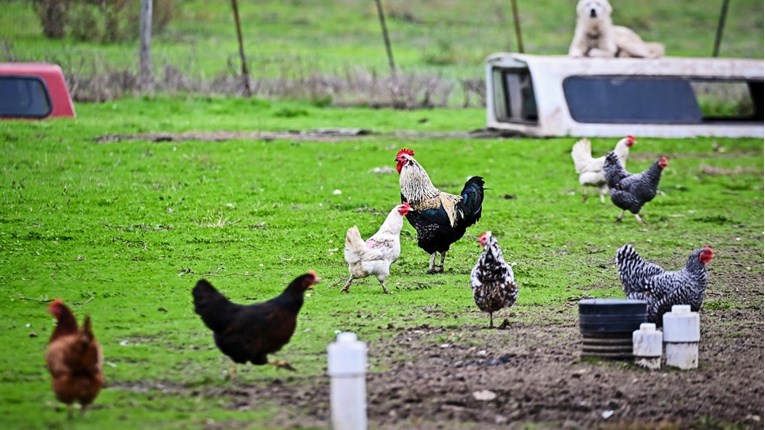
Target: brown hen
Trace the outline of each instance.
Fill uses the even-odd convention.
[[[81,406],[81,414],[92,403],[97,396],[104,382],[102,350],[93,333],[89,316],[85,317],[82,327],[78,327],[76,319],[72,311],[58,298],[49,305],[48,310],[58,321],[50,339],[46,353],[46,359],[47,367],[52,376],[52,388],[57,399],[67,405],[68,417],[72,417],[72,404],[77,401]]]

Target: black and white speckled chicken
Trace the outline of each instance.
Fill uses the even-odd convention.
[[[511,267],[504,259],[497,241],[489,230],[479,236],[478,241],[484,249],[471,273],[471,285],[475,302],[479,309],[490,314],[490,328],[493,328],[493,313],[510,306],[516,302],[518,294],[518,287],[514,277],[514,273]],[[509,324],[506,319],[500,327],[505,328]]]
[[[396,168],[399,173],[401,201],[410,203],[412,210],[405,216],[417,232],[418,246],[430,255],[428,273],[443,272],[445,256],[451,245],[462,238],[468,227],[476,223],[481,218],[484,193],[484,181],[482,177],[474,176],[468,179],[459,195],[454,195],[443,192],[434,186],[425,170],[414,158],[414,151],[410,149],[401,149],[396,156]],[[435,264],[436,253],[441,253],[440,264]]]
[[[643,205],[655,197],[663,169],[667,167],[668,161],[666,157],[662,156],[646,170],[638,174],[632,174],[626,171],[622,166],[614,152],[608,152],[604,165],[606,181],[610,191],[611,201],[622,210],[616,220],[620,222],[626,209],[632,212],[640,224],[644,223],[641,218],[639,213]]]
[[[690,305],[693,311],[697,311],[701,308],[708,279],[706,264],[714,258],[714,251],[708,246],[693,251],[689,257],[685,267],[681,270],[670,272],[655,264],[649,262],[640,257],[633,247],[628,244],[618,249],[616,255],[616,261],[625,294],[628,298],[646,300],[648,304],[647,310],[649,321],[661,325],[663,314],[670,311],[673,305]]]

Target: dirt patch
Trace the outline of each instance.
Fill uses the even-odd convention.
[[[516,137],[520,134],[481,129],[467,132],[425,132],[405,130],[384,133],[371,131],[367,129],[345,128],[323,128],[325,129],[295,130],[266,132],[260,131],[245,132],[223,131],[194,131],[167,133],[110,134],[101,136],[95,139],[95,143],[104,144],[125,141],[173,142],[190,141],[217,142],[236,140],[263,140],[267,141],[283,139],[298,141],[338,142],[353,139],[360,139],[371,135],[378,136],[387,136],[401,138],[457,138],[461,139],[476,138],[491,138]]]
[[[471,326],[389,328],[390,337],[368,344],[371,369],[367,382],[370,429],[469,429],[522,428],[532,422],[535,429],[585,428],[623,429],[672,429],[763,428],[763,273],[729,260],[715,266],[702,321],[699,368],[688,372],[665,367],[653,372],[634,366],[628,361],[600,361],[581,358],[576,305],[542,308],[531,317],[510,316],[511,326],[504,331]],[[259,408],[268,400],[280,410],[274,427],[329,427],[329,384],[326,376],[302,376],[298,374],[259,383],[237,383],[224,387],[162,387],[188,394],[228,398],[231,409]]]

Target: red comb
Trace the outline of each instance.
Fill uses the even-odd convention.
[[[405,154],[414,157],[414,151],[411,149],[404,148],[399,151],[396,156],[398,157],[399,156],[403,154]]]
[[[627,135],[626,137],[629,141],[633,141],[634,143],[635,139],[633,135]]]
[[[315,271],[314,270],[310,270],[309,269],[308,274],[314,276],[312,277],[317,277],[317,275]]]

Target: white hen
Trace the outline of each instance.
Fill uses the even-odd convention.
[[[587,139],[582,139],[574,144],[571,152],[571,156],[574,162],[576,172],[579,173],[579,181],[583,188],[583,202],[586,202],[588,195],[588,191],[587,187],[595,187],[599,188],[600,200],[602,204],[606,201],[604,197],[608,190],[606,182],[604,168],[605,156],[597,158],[592,158],[591,142]],[[626,163],[631,146],[635,144],[636,140],[633,136],[629,135],[618,142],[613,151],[619,160],[622,167],[626,168]]]
[[[403,226],[403,217],[412,210],[408,203],[403,203],[393,208],[378,231],[365,242],[362,238],[356,225],[347,230],[345,241],[344,256],[349,268],[350,276],[342,291],[347,293],[353,280],[375,275],[380,283],[384,292],[388,293],[384,280],[389,276],[390,265],[397,260],[400,255],[400,232]]]

